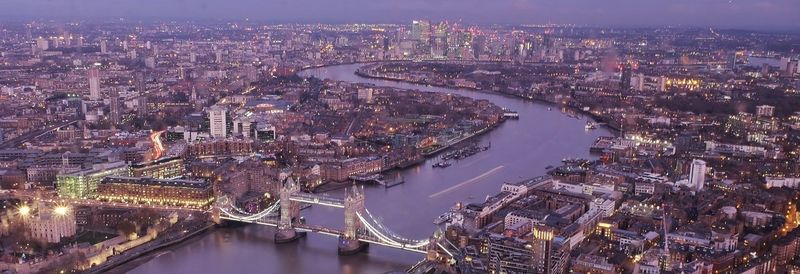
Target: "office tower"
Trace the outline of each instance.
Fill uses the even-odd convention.
[[[36,43],[37,47],[40,51],[44,51],[48,49],[49,47],[49,42],[44,38],[40,37],[36,39]]]
[[[106,40],[101,40],[100,43],[100,53],[102,54],[106,54],[108,53],[107,42]]]
[[[695,190],[699,191],[703,189],[704,185],[706,169],[706,162],[702,160],[698,159],[694,159],[691,164],[689,176],[689,186],[694,188]]]
[[[533,267],[536,273],[546,273],[549,265],[549,254],[552,248],[552,241],[555,233],[552,228],[544,226],[537,225],[533,227],[533,238],[531,243],[533,255]]]
[[[212,138],[225,138],[227,135],[227,129],[226,110],[222,107],[214,105],[209,110],[209,116],[210,134]]]
[[[429,20],[416,20],[412,22],[412,39],[416,41],[417,45],[418,52],[426,52],[430,50],[431,28]]]
[[[222,60],[223,56],[221,51],[217,51],[216,53],[215,51],[215,62],[218,63],[222,63]]]
[[[565,241],[563,237],[557,236],[557,232],[554,228],[542,225],[534,225],[532,232],[532,239],[530,244],[532,253],[532,268],[535,273],[543,273],[550,274],[563,273],[567,267],[569,255],[569,244]]]
[[[431,51],[431,55],[435,58],[443,58],[447,53],[447,46],[448,26],[446,22],[441,22],[434,28],[432,44]]]
[[[100,72],[96,68],[92,68],[88,70],[89,88],[89,96],[91,100],[96,100],[100,99]]]
[[[630,65],[628,64],[627,64],[623,67],[620,80],[620,88],[623,90],[627,90],[631,88],[632,69]]]
[[[128,55],[131,60],[132,59],[136,59],[137,57],[137,53],[135,49],[133,49],[128,52]]]

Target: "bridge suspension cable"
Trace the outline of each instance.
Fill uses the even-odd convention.
[[[384,226],[373,217],[369,211],[365,209],[364,211],[368,217],[363,216],[360,211],[355,214],[364,225],[367,230],[372,234],[382,241],[388,244],[399,247],[408,248],[420,248],[429,244],[429,240],[413,240],[407,239],[396,234]]]
[[[244,221],[253,221],[261,219],[275,212],[280,206],[279,199],[267,208],[259,212],[253,214],[245,212],[245,211],[237,207],[231,203],[227,201],[220,202],[219,209],[229,217]],[[228,209],[232,209],[236,212],[232,212]]]

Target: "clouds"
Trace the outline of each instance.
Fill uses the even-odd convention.
[[[683,25],[748,27],[800,27],[800,1],[794,0],[537,0],[4,0],[4,8],[0,13],[4,17],[60,17],[83,18],[136,17],[159,17],[213,19],[228,19],[247,18],[276,22],[406,22],[413,18],[428,18],[436,20],[460,20],[467,23],[485,24],[489,23],[512,24],[545,23],[572,23],[586,25]]]

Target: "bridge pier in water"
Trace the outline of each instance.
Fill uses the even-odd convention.
[[[278,202],[257,213],[249,213],[239,208],[229,199],[225,196],[218,198],[212,211],[212,219],[218,222],[228,220],[238,223],[249,223],[276,227],[274,238],[275,243],[279,244],[292,242],[305,236],[309,232],[317,233],[337,237],[337,250],[339,255],[349,255],[358,253],[367,249],[370,244],[425,254],[432,259],[437,259],[443,256],[436,251],[435,239],[413,240],[405,238],[393,232],[386,227],[365,208],[365,197],[363,188],[355,186],[346,190],[344,199],[309,193],[300,192],[300,186],[291,179],[287,179],[280,189]],[[342,230],[318,225],[306,224],[300,217],[300,207],[302,203],[343,209],[345,226]],[[279,216],[273,214],[279,210]],[[450,252],[445,251],[451,256]]]
[[[285,243],[292,242],[306,235],[304,232],[300,233],[294,228],[294,224],[299,218],[300,207],[298,202],[292,200],[291,196],[300,191],[300,187],[296,184],[292,178],[288,178],[284,184],[280,192],[280,219],[274,237],[275,243]]]
[[[351,191],[345,190],[344,208],[345,228],[343,235],[339,236],[338,243],[338,255],[353,255],[366,249],[368,245],[366,242],[359,241],[358,236],[359,232],[366,230],[358,216],[358,212],[363,212],[365,208],[364,203],[365,196],[364,195],[363,188],[360,189],[354,185]]]

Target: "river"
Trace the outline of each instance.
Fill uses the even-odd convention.
[[[431,235],[436,228],[432,220],[460,200],[465,203],[482,201],[487,195],[498,193],[501,183],[545,174],[545,167],[559,165],[561,159],[568,157],[590,158],[589,147],[598,136],[611,135],[608,130],[601,128],[589,131],[584,129],[586,118],[579,119],[571,118],[554,109],[550,112],[545,105],[502,95],[365,78],[353,74],[360,64],[350,64],[304,70],[301,75],[342,81],[364,83],[425,91],[452,93],[479,99],[486,99],[500,106],[517,111],[520,115],[520,120],[510,120],[477,139],[483,144],[491,143],[491,149],[457,162],[445,169],[430,167],[436,160],[430,159],[423,164],[401,171],[406,183],[388,189],[378,186],[365,186],[366,207],[388,227],[407,238],[423,239]],[[273,228],[250,225],[242,227],[218,229],[161,252],[156,256],[139,259],[118,269],[132,273],[168,273],[172,274],[217,273],[381,273],[404,270],[422,258],[422,254],[390,249],[379,246],[370,246],[368,252],[352,256],[337,256],[337,240],[331,236],[311,235],[295,243],[280,245],[273,244]],[[301,213],[308,223],[343,227],[343,214],[341,210],[315,206]],[[329,194],[342,196],[342,191]]]

